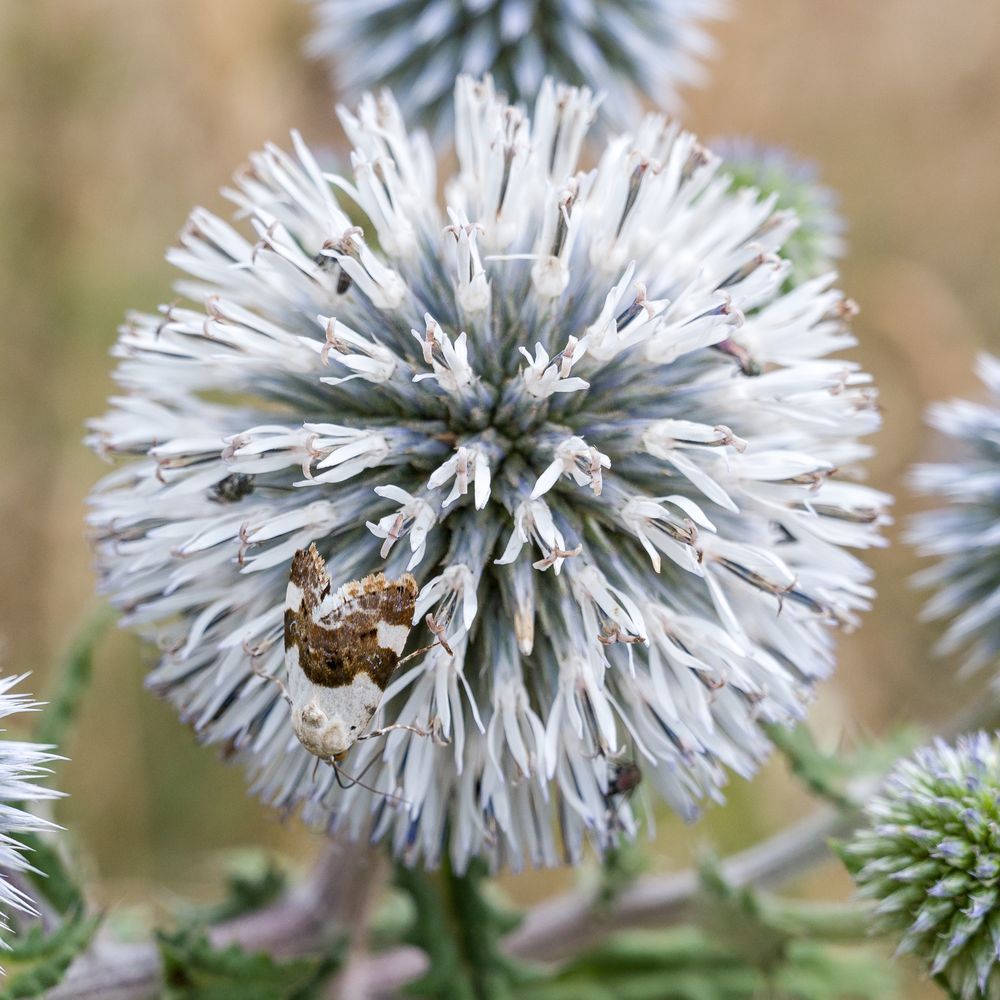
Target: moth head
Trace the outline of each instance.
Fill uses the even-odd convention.
[[[311,700],[302,707],[293,712],[292,723],[293,729],[298,739],[309,752],[323,759],[339,758],[348,750],[354,741],[353,735],[349,734],[342,719],[336,717],[330,718],[315,700]]]

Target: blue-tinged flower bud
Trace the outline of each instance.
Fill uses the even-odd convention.
[[[799,224],[781,248],[781,256],[792,262],[790,281],[796,283],[816,277],[833,269],[845,250],[844,222],[839,212],[837,194],[819,181],[816,165],[780,147],[764,145],[740,136],[713,143],[713,148],[724,159],[726,172],[732,179],[734,188],[750,188],[766,196],[774,196],[776,209],[794,212]]]
[[[881,791],[866,808],[872,824],[859,832],[844,851],[862,895],[875,901],[875,927],[900,936],[899,954],[912,953],[927,961],[932,975],[941,977],[961,1000],[995,1000],[999,998],[1000,890],[1000,749],[997,738],[980,733],[959,739],[954,747],[940,740],[898,764]],[[928,836],[914,838],[913,828],[924,830]]]

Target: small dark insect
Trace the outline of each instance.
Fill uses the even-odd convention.
[[[246,474],[234,473],[224,478],[212,486],[208,492],[209,499],[217,503],[233,503],[239,501],[254,491],[254,476]]]
[[[624,829],[620,814],[621,807],[631,796],[642,780],[642,773],[638,765],[633,761],[626,760],[612,763],[606,792],[604,797],[610,829],[615,830],[620,830]]]
[[[610,799],[612,796],[619,795],[625,796],[632,792],[642,781],[642,773],[638,765],[633,761],[622,761],[613,765],[606,794],[606,798]]]
[[[351,288],[352,280],[341,264],[336,289],[337,295],[344,295]],[[338,263],[334,257],[326,254],[321,251],[313,258],[315,263],[322,268],[329,270],[334,266],[338,266]]]

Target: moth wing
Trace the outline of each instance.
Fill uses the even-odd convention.
[[[286,666],[289,678],[299,671],[315,686],[336,689],[358,684],[357,678],[364,674],[380,692],[384,690],[395,670],[412,626],[418,587],[412,576],[405,574],[398,580],[388,580],[380,573],[347,583],[333,594],[326,565],[313,544],[307,549],[297,551],[293,558],[286,595],[285,618]]]
[[[357,674],[351,683],[334,687],[313,683],[303,671],[299,670],[289,676],[289,693],[293,706],[302,707],[312,702],[319,707],[330,722],[340,722],[343,733],[352,741],[365,730],[378,709],[383,692],[366,673]]]
[[[305,549],[296,551],[293,557],[286,592],[285,611],[300,612],[308,617],[313,616],[330,591],[331,583],[325,564],[314,544]]]

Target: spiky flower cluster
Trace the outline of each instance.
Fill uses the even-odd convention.
[[[977,372],[993,398],[982,404],[961,400],[931,406],[927,421],[954,442],[954,461],[916,466],[912,478],[916,490],[942,498],[948,506],[916,516],[908,534],[922,555],[939,557],[937,563],[917,576],[918,583],[937,590],[924,609],[928,619],[952,619],[938,647],[945,656],[964,650],[969,669],[997,666],[1000,659],[1000,360],[984,354],[978,359]]]
[[[93,426],[91,445],[106,455],[134,458],[95,490],[91,516],[103,584],[130,624],[159,643],[163,657],[149,678],[204,738],[247,762],[259,794],[330,828],[389,841],[404,858],[436,862],[447,841],[458,868],[479,853],[516,865],[578,859],[587,838],[602,848],[636,823],[615,779],[628,761],[686,817],[722,784],[727,768],[749,776],[769,747],[757,723],[799,719],[814,680],[832,669],[832,629],[853,623],[870,598],[869,572],[846,548],[877,544],[885,497],[844,477],[868,452],[858,439],[879,424],[872,388],[853,362],[827,356],[852,344],[844,301],[828,276],[786,291],[789,264],[776,253],[797,222],[751,192],[732,192],[715,156],[661,116],[608,143],[594,169],[580,169],[581,146],[595,112],[591,93],[544,82],[532,119],[497,95],[490,80],[459,79],[456,92],[457,175],[448,180],[443,210],[428,140],[408,133],[392,97],[364,98],[357,113],[339,112],[354,147],[352,177],[324,175],[298,136],[292,156],[270,145],[227,192],[254,229],[250,238],[198,209],[169,258],[191,276],[179,287],[196,302],[129,318],[116,347],[123,393]],[[447,622],[446,640],[389,684],[377,720],[432,727],[450,746],[402,731],[355,746],[343,768],[380,791],[343,787],[294,741],[286,705],[256,669],[281,677],[283,601],[292,553],[315,541],[336,586],[374,571],[413,572],[422,586],[415,621]]]
[[[393,89],[410,123],[450,125],[453,82],[459,73],[477,76],[488,71],[513,101],[534,99],[545,76],[552,75],[574,85],[586,85],[607,95],[602,110],[616,125],[634,121],[639,113],[638,92],[651,97],[657,106],[674,111],[680,87],[699,83],[704,73],[700,62],[713,48],[704,23],[724,15],[729,0],[631,0],[626,5],[613,0],[530,0],[382,0],[376,3],[360,3],[355,0],[314,0],[318,27],[308,46],[313,55],[329,60],[340,93],[354,101],[366,90]]]
[[[48,748],[28,742],[0,739],[0,932],[7,933],[10,929],[7,921],[12,910],[33,915],[35,909],[29,896],[9,879],[9,873],[29,871],[31,867],[22,854],[24,848],[16,839],[17,834],[54,829],[52,824],[24,810],[26,803],[57,797],[58,793],[36,784],[37,780],[49,773],[46,764],[58,758]],[[35,710],[39,705],[28,695],[11,693],[11,689],[24,679],[24,675],[0,677],[0,721],[21,712]],[[0,935],[0,947],[8,946]]]
[[[869,825],[856,834],[846,852],[862,895],[876,901],[876,923],[880,929],[902,936],[899,953],[914,953],[929,962],[931,974],[943,978],[955,995],[965,1000],[996,1000],[1000,995],[1000,749],[996,738],[980,733],[959,739],[953,747],[940,739],[897,765],[880,792],[866,807]]]
[[[796,283],[816,277],[830,270],[845,252],[844,223],[839,213],[837,196],[831,189],[820,183],[815,165],[780,147],[761,144],[744,136],[721,140],[713,145],[714,151],[722,157],[726,170],[737,188],[752,188],[764,195],[776,195],[778,208],[794,211],[799,220],[799,226],[781,248],[781,254],[792,262],[791,280]]]

